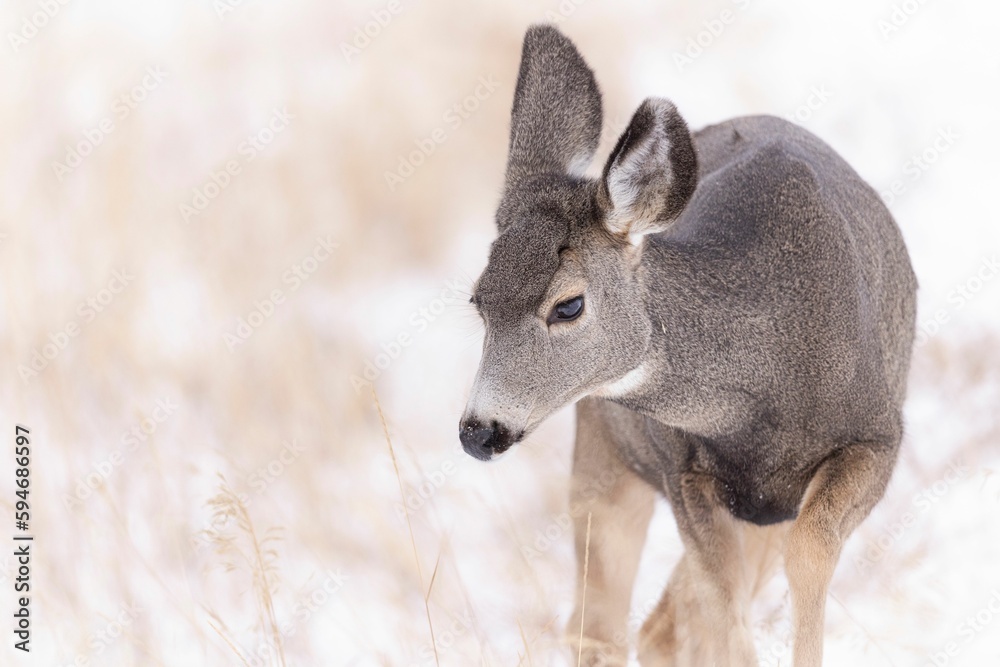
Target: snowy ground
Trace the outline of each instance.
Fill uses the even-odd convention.
[[[15,665],[277,665],[276,634],[287,665],[435,665],[428,613],[441,665],[572,665],[561,642],[574,588],[575,560],[565,518],[573,415],[565,409],[502,461],[486,466],[460,452],[455,430],[478,359],[480,327],[464,296],[484,264],[505,160],[507,121],[524,26],[555,17],[592,64],[605,94],[606,126],[599,162],[644,96],[670,96],[693,128],[749,112],[791,116],[830,143],[884,194],[904,233],[920,283],[920,340],[915,354],[903,454],[887,496],[847,544],[828,602],[826,656],[828,665],[983,666],[1000,658],[1000,420],[999,226],[993,203],[1000,137],[995,127],[1000,57],[994,34],[1000,7],[989,3],[885,0],[811,4],[765,0],[651,3],[565,0],[513,3],[182,1],[40,3],[12,0],[0,12],[4,32],[0,225],[0,344],[10,362],[0,404],[5,428],[21,422],[33,430],[33,638],[30,658],[3,644],[0,663]],[[633,602],[635,628],[654,603],[680,549],[666,505],[654,521]],[[788,594],[778,576],[754,610],[762,665],[788,665]],[[400,488],[370,392],[353,381],[370,363],[392,438],[414,533],[413,545],[400,506]],[[212,514],[221,474],[242,501],[247,520]],[[2,609],[12,614],[15,561],[0,556]],[[18,372],[50,343],[59,347],[34,374]],[[13,478],[11,458],[0,459],[0,485]],[[13,502],[4,500],[3,521],[13,521]]]

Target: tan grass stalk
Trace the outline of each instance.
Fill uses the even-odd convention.
[[[234,641],[229,637],[228,633],[221,627],[216,624],[219,622],[213,619],[209,621],[209,625],[222,639],[237,656],[244,667],[250,667],[250,665],[242,651]]]
[[[414,535],[405,496],[405,493],[397,461],[386,422],[374,385],[371,385],[372,394],[377,410],[390,453],[400,491],[400,496],[407,524],[418,575],[418,580],[421,588],[423,590],[422,573]],[[437,649],[433,626],[429,609],[429,600],[430,590],[429,587],[424,598],[425,611],[430,632],[432,648],[434,652],[436,666],[441,667]],[[437,571],[437,563],[434,570],[434,576]],[[431,584],[433,586],[433,576]]]
[[[525,656],[528,661],[528,667],[533,667],[533,662],[531,657],[530,646],[525,633],[522,625],[519,619],[516,620],[519,630],[525,649]],[[519,665],[522,663],[519,659]]]
[[[582,664],[583,633],[584,627],[585,611],[587,587],[587,582],[589,566],[589,553],[591,529],[592,512],[588,512],[588,516],[585,546],[585,557],[583,579],[583,588],[581,606],[581,616],[579,636],[578,657],[578,667]]]
[[[237,493],[229,486],[224,477],[220,475],[220,492],[207,502],[213,509],[213,525],[225,525],[230,518],[235,519],[236,525],[247,539],[248,553],[239,547],[234,537],[217,534],[211,537],[217,552],[224,556],[239,556],[249,569],[258,607],[259,620],[263,633],[269,634],[274,645],[280,667],[286,665],[281,635],[276,618],[271,590],[276,577],[274,566],[278,553],[268,545],[278,537],[267,533],[263,539],[259,539],[246,506]],[[235,563],[226,563],[227,570],[236,570]]]

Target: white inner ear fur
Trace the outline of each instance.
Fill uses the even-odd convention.
[[[656,125],[643,140],[628,153],[624,160],[616,160],[608,172],[607,185],[612,207],[606,217],[606,226],[611,233],[619,235],[642,235],[661,230],[655,223],[665,203],[672,177],[669,160],[670,144],[662,119],[658,117]]]

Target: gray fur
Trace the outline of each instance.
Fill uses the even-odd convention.
[[[681,479],[688,473],[712,478],[717,499],[739,520],[763,525],[795,519],[815,471],[840,448],[864,442],[890,470],[902,435],[901,411],[914,332],[916,282],[899,230],[877,194],[831,148],[801,127],[767,116],[737,118],[690,134],[672,103],[648,99],[636,113],[597,180],[569,170],[579,156],[592,156],[601,127],[601,99],[592,75],[571,43],[551,27],[535,27],[528,30],[514,104],[506,188],[496,216],[499,233],[473,298],[487,326],[483,358],[459,432],[467,451],[484,460],[507,449],[560,407],[586,396],[605,398],[581,403],[613,432],[618,456],[673,502],[681,503]],[[584,293],[584,314],[574,322],[546,324],[546,316],[557,302]]]
[[[591,160],[598,145],[602,124],[601,98],[593,75],[572,43],[552,27],[534,26],[528,30],[524,41],[521,64],[512,111],[511,133],[507,173],[508,187],[532,175],[552,173],[582,173]]]

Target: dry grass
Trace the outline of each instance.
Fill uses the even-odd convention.
[[[406,494],[386,421],[376,392],[373,385],[371,391],[389,450],[400,491],[400,501],[403,507],[403,512],[405,516],[420,586],[423,588],[423,577],[420,562],[408,509],[406,505]],[[440,662],[429,605],[429,600],[437,574],[440,561],[440,553],[424,596],[424,607],[433,651],[436,664],[440,666]]]
[[[577,665],[580,666],[582,662],[582,652],[584,644],[584,625],[586,609],[587,591],[589,568],[590,542],[592,517],[592,513],[588,512],[585,542],[584,568],[582,585],[581,612],[580,629],[578,639],[578,648]]]
[[[564,639],[577,574],[571,534],[558,519],[566,513],[572,421],[561,412],[503,461],[486,467],[461,453],[455,431],[478,356],[478,335],[460,296],[485,262],[507,144],[507,125],[523,26],[559,9],[556,0],[513,4],[411,3],[355,61],[346,62],[339,46],[383,4],[246,2],[219,20],[210,2],[68,3],[28,45],[1,58],[0,352],[11,363],[0,393],[0,415],[36,433],[33,487],[35,662],[41,665],[195,665],[573,665]],[[997,241],[990,211],[995,154],[992,88],[966,86],[995,74],[991,4],[971,27],[958,6],[928,3],[891,44],[857,27],[875,23],[885,9],[862,1],[820,9],[753,3],[689,72],[677,73],[671,55],[728,4],[589,1],[562,23],[599,73],[609,126],[620,127],[644,95],[671,95],[694,127],[742,113],[794,110],[815,84],[828,82],[836,94],[806,125],[834,144],[875,184],[884,188],[941,125],[955,122],[964,138],[895,206],[923,284],[925,309],[931,313]],[[830,607],[828,659],[834,664],[887,664],[911,664],[947,643],[956,624],[979,607],[999,550],[994,517],[998,503],[997,331],[982,314],[997,302],[993,284],[916,354],[908,438],[890,494],[846,550]],[[441,116],[491,74],[499,85],[403,185],[390,192],[384,174],[443,121]],[[634,598],[635,626],[656,599],[680,548],[667,511],[660,509]],[[971,469],[861,576],[849,564],[896,523],[958,457]],[[757,619],[762,652],[785,637],[788,604],[778,580],[765,589]],[[240,160],[241,172],[188,224],[178,210],[230,160]],[[51,166],[109,115],[116,128],[61,182]],[[250,162],[238,147],[283,105],[295,118]],[[16,371],[71,323],[80,329],[36,377],[22,380]],[[404,334],[409,338],[375,381],[381,406],[351,381]],[[169,75],[123,118],[115,114],[115,102],[157,65]],[[226,339],[277,288],[284,298],[246,340],[230,348]],[[338,246],[297,286],[284,279],[328,234]],[[122,270],[134,277],[91,319],[80,312]],[[10,31],[38,9],[35,0],[14,0],[0,10]],[[0,518],[12,521],[10,460],[0,456]],[[996,636],[985,632],[961,652],[968,665],[997,650]],[[9,595],[14,559],[0,555],[0,587]],[[8,643],[0,651],[0,664],[21,664]],[[602,139],[602,155],[617,137],[610,129]],[[967,50],[981,55],[949,64]]]
[[[278,576],[276,564],[278,557],[276,546],[280,539],[278,529],[268,529],[262,537],[258,537],[244,500],[221,478],[218,494],[207,501],[212,513],[212,530],[203,532],[228,572],[249,574],[252,592],[257,605],[258,631],[274,649],[274,664],[285,667],[286,663],[283,646],[283,639],[279,630],[272,597],[278,586]],[[248,660],[238,648],[222,623],[211,626],[233,650],[244,664],[249,664]],[[209,611],[213,618],[220,619],[219,613]]]

